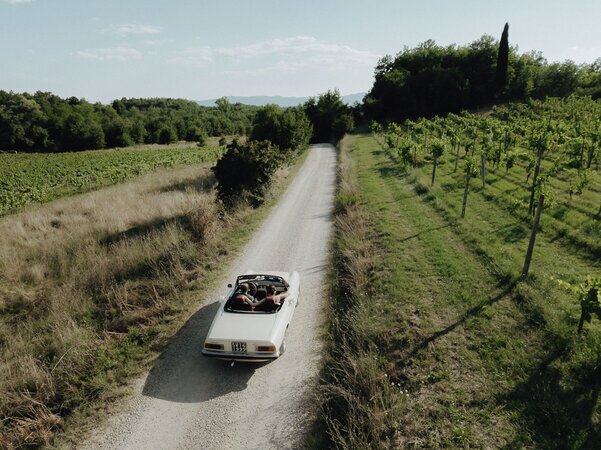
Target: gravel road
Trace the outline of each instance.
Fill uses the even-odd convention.
[[[177,449],[244,449],[297,448],[307,422],[309,389],[317,374],[320,349],[318,333],[329,238],[332,226],[332,213],[335,184],[336,153],[331,145],[312,146],[306,161],[280,201],[237,259],[231,262],[229,275],[209,298],[217,300],[227,292],[226,285],[247,269],[260,270],[299,271],[301,279],[301,298],[290,326],[286,354],[276,361],[260,364],[229,363],[203,357],[200,351],[218,304],[215,300],[202,305],[179,332],[148,374],[137,383],[135,393],[124,412],[114,417],[85,444],[85,448]]]

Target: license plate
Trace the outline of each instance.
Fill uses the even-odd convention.
[[[238,353],[246,353],[247,351],[247,349],[246,342],[232,342],[232,351]]]

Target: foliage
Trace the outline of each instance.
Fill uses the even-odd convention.
[[[253,122],[253,129],[249,139],[259,141],[267,140],[284,151],[292,151],[306,147],[312,135],[312,130],[310,122],[302,109],[298,108],[291,108],[283,109],[275,105],[268,105],[258,110]]]
[[[506,29],[500,43],[496,42],[492,37],[485,35],[470,44],[462,46],[455,45],[441,46],[430,39],[412,49],[406,48],[393,57],[388,55],[380,60],[375,69],[375,82],[365,98],[363,107],[366,120],[391,121],[400,121],[408,118],[429,117],[481,106],[500,100],[526,100],[530,98],[542,99],[551,96],[566,96],[573,93],[588,95],[598,98],[601,94],[601,63],[577,65],[570,61],[549,64],[539,53],[518,54],[517,48],[508,46]]]
[[[170,143],[182,140],[194,142],[207,135],[216,136],[248,133],[257,107],[238,104],[232,105],[225,98],[218,100],[216,107],[203,107],[192,101],[169,99],[122,99],[113,101],[111,105],[95,104],[73,97],[64,100],[48,92],[37,92],[33,95],[0,91],[0,150],[11,151],[64,152],[129,146],[134,143]]]
[[[336,143],[341,140],[344,135],[354,127],[353,115],[351,109],[343,102],[339,91],[336,89],[320,95],[317,100],[311,97],[305,104],[303,108],[313,127],[313,133],[312,142],[331,142]]]
[[[497,62],[496,69],[496,79],[497,89],[500,90],[504,88],[507,82],[507,76],[509,57],[509,48],[508,35],[509,25],[507,22],[504,27],[499,45]]]
[[[584,282],[576,285],[561,280],[555,279],[559,284],[574,294],[579,302],[581,310],[581,315],[578,327],[578,334],[581,334],[584,322],[591,322],[593,315],[596,315],[601,321],[601,277],[594,277],[588,276]]]
[[[509,171],[516,166],[525,171],[525,184],[529,192],[526,211],[533,216],[542,187],[545,191],[545,208],[550,210],[551,215],[571,209],[582,212],[582,206],[571,202],[574,195],[581,197],[588,191],[588,198],[596,198],[594,209],[589,206],[582,219],[588,222],[586,234],[567,232],[561,225],[561,221],[555,221],[554,227],[561,236],[570,235],[569,239],[580,243],[583,248],[595,255],[601,255],[601,246],[598,239],[594,237],[601,224],[589,223],[599,221],[601,209],[601,200],[598,196],[599,186],[594,182],[601,160],[601,140],[598,135],[601,124],[601,101],[585,97],[572,96],[565,98],[549,98],[544,101],[531,100],[524,104],[509,104],[494,108],[491,115],[449,114],[443,118],[407,120],[401,125],[392,122],[385,128],[374,124],[373,129],[379,133],[377,139],[395,161],[403,168],[407,167],[409,149],[413,149],[415,168],[427,163],[427,157],[432,156],[432,185],[434,181],[438,159],[444,164],[446,153],[436,158],[435,149],[456,146],[452,156],[456,173],[460,162],[473,174],[477,159],[482,178],[482,190],[486,185],[486,175],[491,176],[503,164],[507,178],[512,176]],[[506,195],[505,203],[515,212],[520,212],[524,201],[513,195]],[[469,191],[469,179],[471,175],[466,174],[460,182],[464,187],[462,218],[465,213]],[[561,194],[569,195],[569,201],[557,201]],[[514,192],[515,188],[506,192]]]
[[[263,203],[267,191],[277,170],[283,161],[283,154],[278,147],[267,141],[253,141],[243,144],[235,140],[228,146],[226,151],[213,168],[214,173],[218,183],[216,188],[218,199],[228,208],[236,207],[241,204],[248,203],[255,208]]]

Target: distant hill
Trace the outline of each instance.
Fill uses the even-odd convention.
[[[263,106],[269,104],[275,104],[284,107],[294,106],[305,103],[310,97],[294,97],[272,96],[228,96],[227,98],[230,103],[240,103],[248,105]],[[365,93],[356,93],[342,96],[343,101],[350,105],[356,102],[360,103],[365,95]],[[197,101],[201,106],[215,106],[215,99]]]

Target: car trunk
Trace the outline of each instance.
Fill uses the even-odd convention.
[[[241,341],[251,341],[272,342],[272,331],[276,322],[277,317],[277,313],[270,314],[258,313],[247,313],[223,312],[217,321],[215,321],[209,335],[207,336],[207,340]]]

